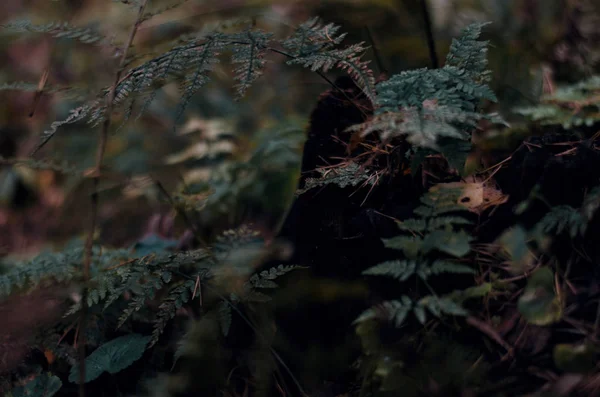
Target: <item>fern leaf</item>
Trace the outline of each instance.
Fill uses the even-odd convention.
[[[251,276],[249,280],[246,284],[250,287],[255,288],[277,288],[278,286],[273,280],[290,272],[294,270],[306,268],[301,266],[295,265],[280,265],[263,271],[259,274],[255,274]]]
[[[469,315],[467,311],[455,302],[448,298],[428,295],[419,300],[416,305],[426,309],[430,312],[436,317],[440,318],[443,314],[457,316],[464,316]]]
[[[9,32],[20,33],[40,33],[47,34],[58,39],[68,39],[77,41],[85,44],[106,45],[110,43],[108,39],[99,33],[89,28],[80,28],[70,25],[65,22],[53,22],[43,25],[36,25],[27,20],[17,20],[0,25],[1,28]]]
[[[287,61],[288,65],[297,64],[315,71],[327,72],[334,68],[338,68],[347,72],[353,79],[371,101],[375,103],[376,99],[375,80],[372,70],[368,67],[369,61],[364,61],[361,59],[366,49],[361,42],[349,46],[343,49],[335,49],[294,58]]]
[[[451,66],[461,70],[465,70],[469,75],[477,81],[482,82],[490,80],[490,73],[487,69],[487,49],[489,42],[479,40],[483,26],[490,25],[489,21],[485,23],[475,23],[468,26],[464,29],[460,37],[453,39],[446,60],[446,66]]]
[[[391,261],[387,261],[365,270],[362,274],[366,275],[391,277],[402,281],[406,280],[416,272],[417,268],[417,262],[410,260],[395,260]]]
[[[266,63],[265,55],[268,47],[268,43],[272,35],[261,31],[248,31],[239,35],[239,39],[236,37],[231,38],[234,43],[232,59],[232,64],[240,64],[234,69],[235,79],[239,83],[236,85],[238,97],[242,97],[253,82],[261,76]]]
[[[167,296],[160,305],[156,321],[155,320],[152,336],[150,340],[149,347],[153,346],[158,340],[167,324],[175,315],[177,310],[190,300],[195,287],[195,280],[186,280],[186,281],[170,290]]]
[[[540,103],[534,106],[515,108],[513,111],[526,117],[532,121],[538,122],[543,125],[561,125],[566,129],[570,129],[574,126],[592,126],[600,122],[600,76],[595,75],[576,84],[559,87],[553,94],[542,97]]]
[[[303,57],[317,53],[324,49],[328,49],[341,43],[347,34],[338,34],[340,26],[331,23],[324,25],[319,17],[313,17],[300,25],[292,35],[282,42],[282,46],[294,57]]]
[[[89,105],[83,105],[70,111],[69,116],[64,120],[51,123],[50,129],[45,131],[41,134],[41,141],[38,145],[36,150],[38,149],[48,142],[55,134],[58,128],[68,124],[72,124],[85,119],[89,116],[92,111],[97,107],[98,103],[96,102]]]
[[[552,208],[537,225],[538,228],[544,232],[549,233],[553,232],[558,235],[565,231],[573,238],[584,235],[587,227],[587,221],[581,213],[572,207],[565,205],[561,205]]]
[[[377,307],[373,307],[363,312],[354,322],[355,324],[369,320],[382,318],[388,321],[393,322],[396,327],[400,327],[404,322],[409,313],[413,308],[413,302],[406,296],[402,296],[401,300],[385,301],[380,303]]]

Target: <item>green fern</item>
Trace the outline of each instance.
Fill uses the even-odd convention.
[[[343,49],[335,49],[334,47],[340,44],[346,35],[338,34],[339,26],[332,24],[323,25],[319,18],[315,17],[300,25],[298,29],[287,39],[282,42],[282,46],[287,50],[291,58],[287,64],[299,64],[314,71],[321,70],[325,72],[335,67],[346,70],[373,103],[376,101],[375,82],[372,71],[368,67],[368,61],[360,60],[366,50],[362,43],[353,44]]]
[[[193,295],[196,283],[192,280],[187,280],[169,290],[166,298],[161,303],[154,323],[154,327],[151,340],[150,339],[149,347],[153,346],[158,341],[161,334],[170,320],[175,316],[177,310],[190,301]]]
[[[460,37],[453,41],[444,68],[432,70],[424,68],[402,72],[392,76],[389,80],[378,83],[376,87],[377,93],[375,115],[364,123],[350,127],[349,131],[360,131],[363,137],[377,131],[384,142],[399,137],[405,137],[415,147],[408,153],[418,159],[424,159],[418,153],[424,149],[433,149],[445,155],[449,162],[461,171],[465,160],[464,149],[457,151],[458,145],[470,147],[470,137],[479,120],[488,119],[494,122],[504,122],[496,115],[484,115],[477,110],[481,100],[498,101],[495,95],[487,83],[490,79],[486,58],[487,42],[478,40],[484,24],[473,24],[466,28]],[[415,170],[419,164],[413,164]]]
[[[544,125],[559,125],[566,129],[581,126],[591,126],[600,122],[600,76],[594,76],[573,85],[560,87],[552,94],[542,97],[540,103],[534,106],[515,108],[515,112],[524,116],[531,121],[538,122]]]
[[[247,90],[262,74],[267,61],[266,55],[272,52],[283,53],[289,57],[287,64],[299,64],[315,71],[326,72],[334,68],[345,70],[359,85],[371,100],[375,101],[375,81],[366,61],[360,60],[366,49],[359,43],[340,49],[332,47],[342,42],[343,34],[330,40],[328,35],[336,32],[340,28],[329,25],[324,27],[314,18],[301,25],[288,39],[274,40],[272,34],[256,29],[247,29],[241,32],[225,33],[218,30],[182,38],[180,44],[126,72],[115,88],[115,108],[126,107],[125,122],[134,113],[135,97],[146,96],[139,115],[147,111],[157,95],[157,90],[171,81],[180,81],[182,94],[177,111],[176,121],[180,119],[193,96],[210,81],[210,75],[219,61],[220,55],[226,51],[231,51],[235,85],[238,97],[242,96]],[[107,87],[95,99],[75,109],[65,120],[54,122],[49,129],[42,134],[41,146],[51,139],[59,127],[86,120],[91,126],[96,126],[106,118],[106,97],[111,91]],[[292,53],[288,54],[274,47],[278,42]],[[80,37],[73,32],[73,38]]]
[[[50,252],[41,254],[30,261],[18,263],[12,267],[10,271],[0,276],[0,297],[6,297],[18,289],[23,289],[27,290],[32,289],[45,282],[53,282],[66,283],[72,281],[76,281],[79,273],[79,269],[83,260],[83,247],[78,247],[67,251],[59,252]],[[96,273],[101,269],[111,266],[130,256],[127,250],[103,250],[99,247],[95,247],[93,251],[92,264],[92,272]]]
[[[266,63],[266,57],[268,45],[272,35],[261,31],[247,31],[231,38],[234,43],[232,60],[232,64],[239,66],[234,69],[235,79],[239,83],[236,85],[238,96],[242,97],[255,80],[261,76]]]
[[[90,28],[81,28],[73,26],[65,22],[53,22],[43,25],[36,25],[27,20],[17,20],[0,25],[0,29],[10,33],[34,33],[47,34],[58,39],[68,39],[77,41],[84,44],[105,45],[111,44],[106,37]]]
[[[573,239],[577,237],[584,236],[587,230],[588,225],[597,210],[600,206],[600,187],[596,187],[589,192],[584,200],[580,209],[576,209],[567,205],[562,205],[554,207],[548,212],[536,226],[536,229],[544,233],[552,233],[559,235],[565,232]]]
[[[422,197],[420,206],[414,212],[421,217],[398,222],[399,230],[410,233],[383,240],[386,247],[401,251],[405,258],[383,262],[364,271],[363,275],[388,277],[404,282],[414,276],[426,283],[430,277],[446,274],[474,274],[475,270],[470,266],[456,262],[452,258],[460,258],[470,253],[471,236],[462,228],[472,223],[460,214],[467,210],[457,203],[461,193],[459,189],[440,189],[428,193]],[[401,300],[387,301],[362,313],[355,322],[359,323],[370,319],[381,318],[391,321],[398,327],[403,323],[410,312],[414,312],[417,319],[423,324],[426,320],[426,311],[437,317],[444,315],[465,315],[466,311],[451,296],[445,297],[430,294],[415,302],[406,296],[402,296]]]

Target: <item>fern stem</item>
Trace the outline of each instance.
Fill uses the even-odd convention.
[[[86,356],[85,343],[85,328],[87,317],[87,298],[90,280],[90,271],[92,260],[92,254],[98,209],[98,188],[99,180],[101,175],[100,171],[105,153],[111,119],[111,115],[116,95],[116,88],[126,63],[127,55],[135,37],[137,30],[141,23],[148,0],[143,0],[140,6],[136,20],[131,30],[127,44],[124,48],[118,69],[116,73],[114,82],[107,97],[107,101],[105,118],[101,132],[96,155],[96,162],[92,176],[93,180],[93,192],[91,198],[91,203],[92,209],[90,225],[86,240],[83,267],[83,275],[82,308],[80,320],[80,329],[78,341],[79,361],[79,397],[85,397],[85,379],[86,375],[85,360]]]
[[[330,79],[322,72],[318,70],[314,71],[335,89],[341,93],[352,105],[356,107],[356,109],[360,111],[363,116],[367,116],[363,110],[345,91],[340,88]],[[284,56],[290,59],[296,59],[296,57],[284,51],[275,48],[269,47],[267,50]]]
[[[268,342],[263,334],[261,334],[254,324],[228,299],[216,290],[200,280],[200,285],[201,285],[211,291],[241,317],[244,322],[251,328],[253,332],[265,342]],[[291,378],[302,396],[309,396],[304,390],[299,381],[281,357],[273,347],[269,345],[269,350],[277,362],[281,365]],[[192,280],[196,279],[174,269],[174,272],[183,277]]]

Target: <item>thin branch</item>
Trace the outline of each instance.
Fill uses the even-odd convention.
[[[376,42],[371,30],[369,26],[365,27],[368,39],[371,44],[371,48],[372,48],[375,60],[379,70],[380,75],[381,74],[386,74],[389,72],[388,71],[384,64],[383,58],[382,58]]]
[[[92,175],[94,188],[91,198],[92,211],[90,225],[86,240],[83,264],[83,281],[84,285],[81,299],[82,303],[82,310],[80,320],[80,329],[78,341],[78,347],[80,364],[79,369],[79,397],[85,397],[85,358],[86,354],[85,347],[85,334],[84,329],[87,318],[87,299],[90,277],[90,271],[92,260],[92,254],[98,209],[98,186],[101,173],[100,171],[102,164],[106,148],[110,126],[111,116],[116,95],[116,87],[121,77],[126,62],[128,51],[132,44],[139,26],[141,24],[145,8],[148,0],[144,0],[140,6],[135,23],[131,30],[128,41],[124,49],[116,75],[114,83],[107,98],[107,103],[105,117],[97,149],[95,167]]]
[[[152,178],[154,183],[157,188],[165,197],[168,201],[171,206],[179,215],[182,219],[186,225],[192,232],[197,242],[201,244],[205,248],[209,248],[209,244],[203,239],[198,230],[196,226],[188,217],[186,212],[181,209],[175,202],[169,193],[162,184],[161,182],[156,179]]]
[[[421,9],[423,16],[426,34],[427,41],[432,68],[436,69],[439,68],[439,64],[438,57],[436,51],[435,44],[435,40],[433,34],[433,29],[428,7],[426,0],[420,0]]]
[[[330,79],[322,72],[318,70],[314,71],[335,89],[338,91],[353,105],[365,116],[367,116],[363,110],[345,91],[340,88]],[[275,48],[269,47],[267,50],[284,56],[290,59],[295,59],[296,57],[284,51]]]

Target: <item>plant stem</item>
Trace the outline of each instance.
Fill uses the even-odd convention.
[[[77,342],[79,357],[79,397],[85,397],[85,359],[86,355],[85,346],[85,327],[87,319],[87,297],[89,285],[93,246],[98,210],[98,185],[101,174],[100,170],[102,165],[107,143],[111,120],[111,114],[113,109],[117,85],[120,80],[126,61],[127,55],[135,37],[137,31],[141,23],[146,5],[148,0],[143,0],[139,8],[137,17],[134,25],[131,30],[127,44],[124,48],[115,79],[106,100],[106,109],[105,118],[100,135],[99,141],[96,154],[96,162],[91,176],[93,179],[93,192],[91,198],[91,219],[85,245],[83,265],[83,289],[81,298],[82,306],[80,321],[80,328],[79,337]]]

